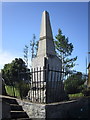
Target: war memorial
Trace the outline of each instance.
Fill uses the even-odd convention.
[[[32,61],[32,67],[31,74],[32,72],[31,81],[31,87],[28,93],[28,94],[27,98],[31,101],[30,102],[20,101],[18,100],[19,105],[22,105],[24,110],[27,111],[29,118],[42,118],[48,120],[48,118],[62,118],[76,118],[80,116],[82,118],[87,118],[88,114],[87,109],[89,98],[85,99],[85,98],[78,100],[69,100],[67,95],[64,90],[64,87],[62,78],[62,74],[65,74],[60,70],[62,69],[62,65],[61,61],[57,56],[55,52],[55,48],[54,44],[52,31],[50,23],[49,13],[46,11],[44,11],[42,15],[41,29],[40,32],[39,46],[38,48],[37,57],[33,58]]]
[[[8,118],[8,119],[17,120],[21,119],[25,120],[29,119],[30,120],[35,120],[35,118],[48,120],[49,118],[52,119],[56,119],[56,118],[60,119],[64,119],[83,118],[87,119],[89,114],[88,113],[90,110],[90,108],[86,106],[90,105],[90,97],[74,100],[69,100],[69,98],[67,94],[65,93],[64,88],[62,76],[64,73],[62,70],[62,64],[61,60],[57,57],[55,50],[54,42],[53,38],[53,34],[50,22],[49,13],[46,11],[45,10],[42,14],[42,18],[41,25],[40,35],[38,47],[37,56],[36,57],[32,59],[32,67],[30,72],[31,76],[31,79],[30,90],[28,91],[27,100],[22,100],[14,98],[2,96],[2,98],[0,95],[0,99],[2,102],[2,120]]]
[[[64,88],[62,80],[62,74],[63,74],[61,70],[62,70],[62,64],[60,59],[56,56],[54,43],[53,38],[52,31],[50,23],[49,14],[47,11],[44,11],[42,15],[41,29],[40,34],[39,46],[38,48],[37,57],[33,58],[32,61],[32,67],[33,71],[31,79],[31,89],[29,92],[28,95],[28,97],[33,98],[32,102],[40,102],[38,101],[45,103],[55,102],[65,100],[67,99],[67,97],[64,91]],[[35,88],[35,90],[32,89],[34,86]]]

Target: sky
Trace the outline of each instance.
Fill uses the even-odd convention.
[[[69,38],[69,42],[73,43],[74,49],[71,57],[73,57],[77,56],[78,58],[76,62],[76,67],[74,67],[75,70],[80,71],[84,73],[86,72],[86,57],[88,56],[87,51],[88,53],[88,3],[86,2],[44,2],[46,3],[42,2],[17,2],[3,2],[2,5],[2,44],[0,56],[0,68],[3,68],[3,65],[12,61],[14,58],[19,57],[23,58],[23,50],[25,45],[28,45],[29,47],[30,39],[31,41],[34,33],[36,36],[36,40],[39,40],[40,30],[41,21],[42,13],[45,9],[46,10],[49,12],[51,25],[53,33],[53,38],[55,39],[56,34],[57,35],[59,27],[62,31],[63,35],[64,35]]]
[[[90,3],[89,1],[88,8],[88,53],[89,51],[88,58],[88,63],[90,63]]]

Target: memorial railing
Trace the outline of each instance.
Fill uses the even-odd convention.
[[[27,95],[27,99],[32,102],[43,103],[47,103],[56,102],[60,100],[59,95],[59,91],[61,91],[61,89],[65,89],[64,88],[62,80],[62,77],[61,77],[63,73],[63,72],[59,70],[55,70],[54,68],[49,68],[49,66],[45,67],[47,68],[43,67],[37,68],[32,68],[30,72],[28,73],[30,77],[29,77],[30,79],[28,81],[29,87],[30,85],[30,90],[29,90]],[[27,74],[25,73],[19,73],[19,80],[20,78],[21,80],[20,76],[22,76],[22,74]]]

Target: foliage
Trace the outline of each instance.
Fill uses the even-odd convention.
[[[69,43],[68,37],[67,39],[64,34],[63,36],[62,33],[62,32],[59,28],[58,33],[55,37],[57,39],[54,41],[55,43],[56,52],[58,56],[61,60],[62,62],[62,71],[66,71],[67,72],[76,65],[75,64],[74,62],[77,60],[77,56],[73,58],[69,58],[69,57],[71,54],[73,50],[73,48],[74,48],[72,43]]]
[[[33,58],[37,56],[38,46],[39,41],[36,41],[36,37],[34,33],[33,36],[33,38],[31,42],[30,40],[31,53],[31,58]]]
[[[25,45],[24,52],[24,58],[27,68],[28,66],[28,47],[29,46]]]
[[[29,90],[28,86],[27,88],[27,83],[31,82],[30,81],[30,74],[29,74],[25,72],[29,72],[29,70],[26,66],[24,61],[20,58],[16,58],[16,59],[11,62],[12,63],[5,64],[3,69],[2,70],[2,77],[4,78],[6,86],[7,85],[12,87],[6,87],[7,93],[9,93],[11,95],[15,96],[16,92],[17,94],[16,90],[17,91],[19,92],[19,96],[22,98],[24,95],[24,98],[27,92],[27,90]]]
[[[5,87],[7,95],[16,97],[18,97],[22,99],[22,98],[26,97],[28,92],[30,88],[29,85],[23,82],[22,82],[18,84],[14,87],[14,91],[13,91],[13,86],[6,85]],[[15,96],[14,95],[14,93],[15,91]]]
[[[81,77],[83,76],[81,72],[77,72],[77,73],[71,75],[67,78],[68,79],[64,81],[64,86],[67,93],[70,94],[78,93],[83,90],[84,86],[85,78]]]
[[[82,93],[85,95],[83,96],[90,96],[90,88],[88,88],[83,90],[82,89]]]
[[[84,95],[83,93],[77,93],[75,94],[69,94],[69,98],[71,99],[75,99],[81,97],[85,96]]]
[[[37,57],[38,46],[39,42],[40,41],[36,41],[35,47],[36,53],[35,53]]]
[[[5,84],[10,85],[15,85],[15,83],[19,83],[19,73],[24,72],[25,72],[30,69],[27,69],[26,65],[25,67],[25,62],[20,58],[16,58],[16,59],[11,62],[12,63],[5,64],[3,69],[2,70],[2,76],[4,79],[5,80]],[[27,76],[28,75],[23,76],[26,78]],[[25,78],[24,80],[26,80]],[[21,81],[21,80],[20,79],[20,81]]]
[[[28,92],[30,89],[30,88],[29,84],[28,84],[23,81],[19,82],[16,86],[16,88],[18,88],[20,96],[21,99],[25,98],[27,96]]]

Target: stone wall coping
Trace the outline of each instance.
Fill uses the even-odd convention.
[[[16,98],[8,96],[0,95],[0,98],[7,98],[16,99]]]
[[[16,99],[18,103],[19,102],[29,104],[35,104],[41,106],[39,105],[45,106],[45,104],[43,103],[39,103],[31,102],[27,100],[24,100]]]
[[[69,101],[65,101],[53,103],[45,104],[48,105],[60,105],[58,104],[62,105],[60,104],[66,104],[76,102],[79,100],[71,100]]]
[[[47,105],[53,105],[66,104],[71,103],[79,101],[78,100],[74,100],[66,101],[59,102],[44,104],[46,103],[41,103],[31,102],[27,100],[24,100],[16,99],[17,101],[29,104],[33,104],[46,106]]]

